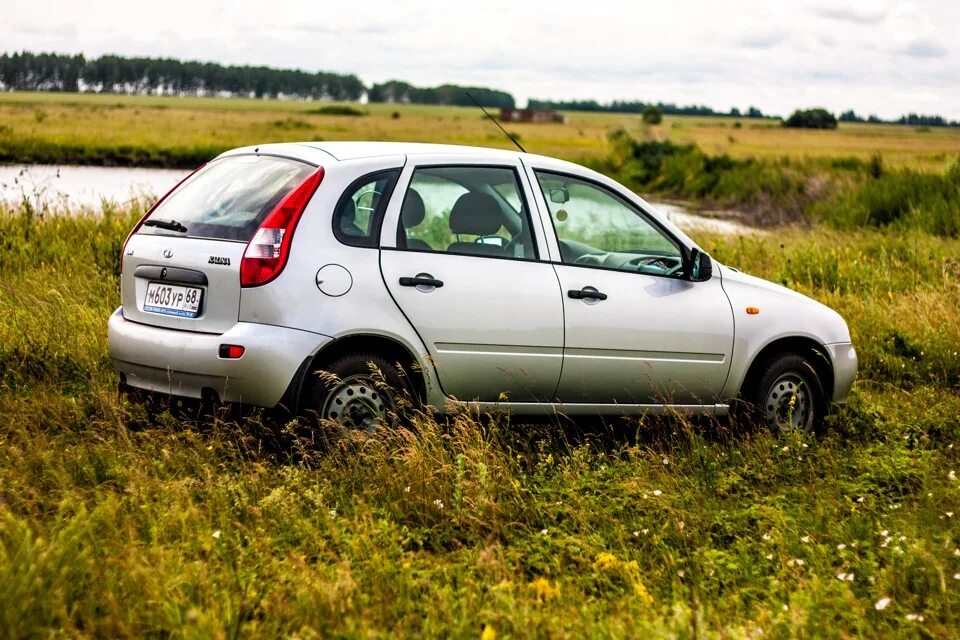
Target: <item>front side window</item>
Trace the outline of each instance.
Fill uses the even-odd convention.
[[[333,219],[334,235],[343,243],[354,246],[375,247],[378,242],[379,220],[392,191],[400,170],[388,170],[365,176],[357,180],[346,189],[338,202]]]
[[[398,245],[401,249],[532,260],[537,258],[530,226],[528,209],[515,169],[501,167],[451,166],[447,167],[422,167],[415,170],[403,201],[398,232]]]
[[[683,268],[682,254],[679,245],[639,210],[614,193],[593,183],[567,175],[541,171],[535,171],[555,229],[563,263],[606,268],[655,275],[679,276]]]

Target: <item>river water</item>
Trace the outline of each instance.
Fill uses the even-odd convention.
[[[108,167],[37,165],[0,165],[0,200],[17,201],[27,197],[34,206],[45,204],[59,210],[82,208],[100,209],[106,202],[122,205],[138,199],[150,199],[166,193],[187,174],[184,170]],[[736,235],[759,233],[757,229],[743,224],[730,217],[729,212],[700,211],[680,203],[651,202],[656,209],[685,231],[695,231]]]

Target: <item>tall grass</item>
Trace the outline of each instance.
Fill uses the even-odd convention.
[[[120,242],[137,211],[114,211],[104,217],[44,215],[22,209],[0,213],[0,591],[0,626],[5,637],[311,637],[384,635],[533,637],[538,636],[956,636],[960,606],[960,442],[960,401],[955,354],[960,338],[955,258],[960,241],[914,232],[795,230],[753,238],[698,238],[721,260],[799,289],[841,310],[851,323],[865,369],[849,407],[837,414],[827,435],[819,440],[796,433],[731,434],[724,424],[633,419],[574,426],[459,414],[444,422],[415,415],[412,430],[339,435],[328,449],[316,447],[304,431],[252,415],[237,423],[222,418],[197,424],[165,413],[153,416],[116,398],[106,352],[105,319],[118,302],[116,264]]]

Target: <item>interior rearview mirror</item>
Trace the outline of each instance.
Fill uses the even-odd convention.
[[[557,204],[566,204],[570,199],[569,189],[566,185],[559,187],[550,189],[549,194],[551,202]]]
[[[693,282],[702,282],[711,279],[712,275],[712,261],[709,255],[705,254],[699,248],[693,248],[690,253],[686,270],[687,279]]]
[[[507,240],[500,236],[482,236],[475,239],[475,244],[483,244],[496,246],[501,248],[507,246]]]

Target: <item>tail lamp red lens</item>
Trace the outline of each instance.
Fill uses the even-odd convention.
[[[219,357],[225,359],[238,359],[245,353],[245,349],[242,345],[222,344],[219,347]]]
[[[294,231],[306,207],[323,178],[324,170],[320,167],[284,198],[264,220],[248,244],[240,266],[241,287],[254,287],[263,285],[278,277],[286,265]]]
[[[142,226],[147,219],[157,208],[164,201],[175,191],[190,178],[206,166],[206,162],[198,167],[182,179],[171,189],[154,203],[141,217],[127,236],[122,245],[120,256],[120,273],[122,273],[123,259],[126,252],[126,247],[130,239]]]

